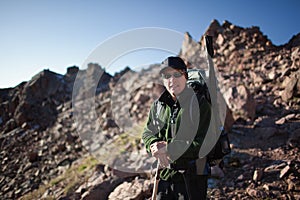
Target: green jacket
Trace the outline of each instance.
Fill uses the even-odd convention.
[[[142,138],[148,153],[150,153],[150,145],[157,141],[167,141],[167,151],[172,161],[172,164],[180,165],[184,165],[199,158],[198,154],[208,129],[211,116],[211,107],[209,102],[204,97],[197,97],[192,89],[186,87],[184,91],[177,97],[177,104],[173,99],[166,89],[161,96],[152,104],[148,117],[147,123],[144,129]],[[160,174],[160,179],[167,180],[171,177],[175,176],[178,172],[169,168],[164,168]],[[176,106],[178,113],[176,117],[171,117],[176,111]],[[170,121],[174,118],[173,122]]]

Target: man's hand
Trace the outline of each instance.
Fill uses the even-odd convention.
[[[162,167],[167,167],[169,164],[169,158],[167,154],[166,148],[167,144],[167,142],[163,141],[158,141],[160,142],[156,142],[150,145],[150,149],[152,154],[155,158],[159,160]]]

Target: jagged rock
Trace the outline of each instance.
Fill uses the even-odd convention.
[[[150,180],[140,179],[137,178],[130,182],[125,182],[121,184],[109,195],[108,199],[111,200],[143,200],[148,197],[150,196],[152,187],[150,187]]]
[[[245,120],[251,119],[252,121],[255,117],[255,102],[250,92],[245,86],[241,85],[229,89],[224,93],[224,97],[228,105],[229,109],[233,112],[233,116],[235,120],[241,118]]]
[[[215,39],[216,37],[219,33],[222,33],[223,29],[223,28],[218,21],[219,20],[213,19],[215,20],[212,20],[209,26],[205,32],[204,34],[207,35],[213,36]]]
[[[114,189],[115,187],[123,182],[123,180],[119,178],[113,177],[112,178],[108,178],[108,180],[104,180],[104,181],[96,185],[93,185],[91,189],[83,194],[82,196],[82,200],[92,200],[100,198],[105,199],[107,199],[110,194]]]
[[[289,171],[290,170],[290,166],[288,164],[287,166],[283,168],[280,172],[279,178],[283,178]]]
[[[291,40],[287,43],[289,44],[286,44],[287,48],[299,47],[300,45],[300,33],[299,33],[295,35],[290,39]]]
[[[248,189],[246,190],[249,196],[253,197],[254,198],[258,198],[263,199],[267,197],[268,195],[267,196],[266,192],[255,189],[250,188],[246,188]]]
[[[193,40],[189,33],[185,33],[184,38],[184,39],[181,50],[179,55],[182,57],[186,64],[188,68],[194,68],[207,69],[207,61],[205,55],[204,47],[197,42]]]
[[[50,125],[56,120],[56,114],[57,116],[56,107],[57,106],[53,105],[52,97],[57,93],[58,89],[62,83],[62,75],[57,74],[48,70],[44,70],[44,71],[38,74],[31,79],[24,87],[22,93],[26,95],[20,97],[20,102],[14,112],[14,116],[16,120],[16,122],[20,127],[23,123],[28,122],[38,124],[42,127],[46,127]]]
[[[113,119],[108,118],[108,120],[107,118],[103,125],[103,130],[108,130],[106,129],[117,127],[117,125]]]
[[[285,81],[283,83],[283,88],[285,88],[282,94],[282,98],[284,101],[288,101],[289,100],[293,97],[298,96],[300,95],[300,70],[298,70],[297,73],[295,73],[289,77],[287,77]]]
[[[253,177],[253,181],[258,182],[256,181],[260,181],[263,177],[263,170],[261,169],[256,169],[254,172]]]
[[[267,140],[275,136],[277,133],[278,132],[276,128],[274,127],[259,127],[254,130],[254,134],[259,138],[257,139],[263,140]]]
[[[35,151],[30,151],[32,152],[28,152],[27,156],[29,161],[32,162],[33,162],[37,161],[38,157],[38,153]]]
[[[224,177],[224,173],[221,168],[217,165],[212,167],[211,168],[211,176],[215,177],[220,178]],[[239,177],[238,178],[239,180]]]
[[[69,67],[67,68],[67,72],[66,76],[71,76],[69,75],[77,74],[79,70],[79,67],[75,66],[71,66],[73,67]]]

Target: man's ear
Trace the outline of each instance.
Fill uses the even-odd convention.
[[[184,77],[185,75],[186,80],[188,80],[188,73],[186,72],[184,72]]]

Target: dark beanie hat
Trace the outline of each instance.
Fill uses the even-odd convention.
[[[184,62],[180,57],[169,57],[167,58],[163,61],[161,65],[162,69],[160,70],[160,74],[163,73],[164,70],[168,67],[169,67],[179,70],[183,70],[186,74],[187,68],[187,67]]]

